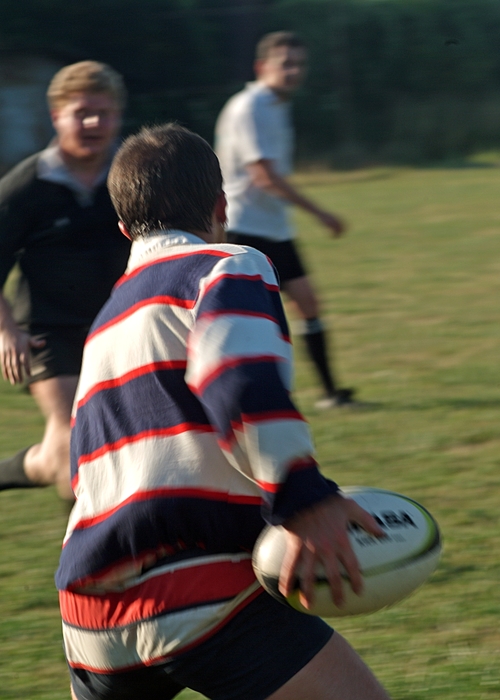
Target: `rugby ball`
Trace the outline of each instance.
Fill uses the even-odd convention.
[[[374,488],[353,486],[342,489],[341,493],[355,501],[375,518],[387,535],[383,538],[375,538],[354,524],[349,529],[349,539],[362,571],[364,587],[360,597],[352,592],[346,575],[344,582],[344,605],[339,608],[332,602],[329,586],[322,569],[318,565],[314,604],[308,611],[300,603],[298,586],[286,599],[278,590],[280,568],[286,548],[284,527],[278,526],[267,526],[258,538],[253,551],[253,567],[258,580],[272,596],[300,611],[324,617],[354,615],[371,613],[391,605],[406,597],[427,580],[437,566],[441,551],[441,538],[437,523],[425,508],[410,498],[393,492]]]

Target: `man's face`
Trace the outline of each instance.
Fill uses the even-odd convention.
[[[291,47],[282,46],[271,49],[265,59],[256,60],[256,68],[257,78],[283,98],[287,99],[293,92],[299,88],[302,83],[306,73],[307,67],[307,51],[301,47]]]
[[[58,137],[59,146],[64,153],[70,157],[79,160],[90,160],[106,158],[118,134],[121,124],[121,111],[116,101],[111,95],[104,93],[76,93],[64,105],[51,111],[52,121]]]

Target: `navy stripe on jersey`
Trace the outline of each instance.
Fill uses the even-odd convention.
[[[279,374],[278,364],[271,357],[268,362],[243,358],[236,366],[226,364],[217,375],[204,385],[200,398],[208,416],[225,440],[231,440],[234,425],[241,425],[243,414],[248,422],[252,422],[252,416],[257,417],[267,413],[271,419],[275,413],[278,417],[285,412],[299,420],[304,421],[293,404]]]
[[[279,287],[265,284],[259,275],[248,276],[238,275],[223,275],[215,280],[214,284],[207,288],[200,303],[197,314],[198,320],[206,315],[225,313],[241,313],[247,312],[253,315],[260,315],[273,319],[279,326],[283,337],[289,341],[289,330],[279,295]]]
[[[285,482],[276,493],[267,493],[263,490],[264,500],[262,511],[263,516],[267,522],[273,525],[277,525],[294,516],[298,512],[311,506],[338,492],[339,488],[336,483],[324,477],[319,471],[315,462],[304,468],[292,469],[289,473]]]
[[[200,402],[188,388],[184,380],[184,370],[171,369],[155,371],[140,375],[121,385],[100,391],[90,396],[89,400],[79,406],[77,424],[79,430],[73,432],[72,449],[72,472],[76,465],[98,451],[128,440],[132,441],[136,435],[152,434],[178,427],[182,431],[186,429],[211,429],[210,423]],[[151,396],[156,397],[152,403]]]
[[[109,303],[103,308],[90,332],[90,336],[130,311],[146,301],[164,297],[162,301],[174,304],[178,304],[190,308],[195,301],[199,292],[199,283],[201,278],[208,275],[217,262],[217,257],[204,252],[189,255],[173,256],[145,266],[136,274],[125,277],[119,287],[115,287]]]
[[[197,256],[203,256],[207,258],[212,257],[214,260],[213,265],[217,265],[218,259],[232,257],[232,253],[215,248],[210,243],[207,247],[201,250],[178,253],[161,255],[153,261],[149,260],[142,265],[139,265],[133,269],[125,273],[118,281],[115,286],[116,288],[126,282],[138,275],[144,270],[164,261],[183,260],[189,258],[193,258]],[[201,243],[201,238],[197,240]]]
[[[66,545],[56,577],[56,584],[59,589],[74,588],[92,579],[92,575],[102,574],[119,564],[134,560],[140,560],[147,555],[157,552],[175,553],[190,550],[200,551],[200,555],[250,551],[264,524],[261,513],[261,504],[230,503],[230,494],[225,494],[226,500],[171,496],[166,495],[156,496],[153,491],[143,500],[133,500],[94,525],[75,529]]]

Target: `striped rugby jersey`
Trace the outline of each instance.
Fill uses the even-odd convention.
[[[66,655],[71,666],[104,673],[158,663],[206,639],[261,591],[251,568],[251,549],[265,521],[276,524],[338,490],[318,472],[308,427],[290,399],[291,345],[274,269],[266,257],[252,248],[228,244],[210,245],[193,235],[174,230],[134,242],[128,267],[95,321],[88,336],[74,409],[71,448],[72,483],[77,500],[70,517],[55,582],[59,588]]]

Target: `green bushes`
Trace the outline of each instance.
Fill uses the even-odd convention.
[[[288,25],[299,30],[311,47],[311,74],[296,104],[296,118],[301,134],[301,150],[304,155],[328,151],[334,160],[346,143],[357,147],[358,156],[396,160],[431,160],[463,155],[477,148],[491,148],[500,145],[499,97],[500,93],[500,4],[495,0],[344,0],[337,2],[322,0],[283,0],[273,4],[273,25],[279,26],[288,18]]]
[[[310,77],[295,102],[299,158],[320,158],[340,166],[367,160],[426,161],[461,156],[478,149],[500,148],[500,2],[496,0],[252,0],[89,0],[85,3],[69,3],[64,0],[3,0],[0,28],[0,50],[34,50],[58,55],[66,61],[92,57],[110,62],[125,74],[132,95],[127,126],[131,130],[141,123],[174,117],[211,139],[214,120],[225,99],[252,76],[253,45],[263,32],[284,27],[299,30],[311,49]]]

